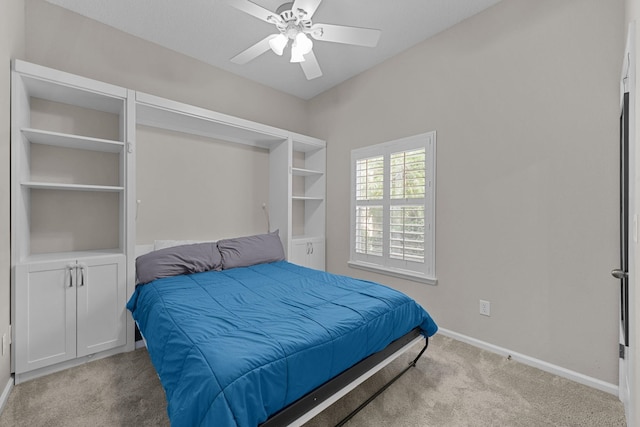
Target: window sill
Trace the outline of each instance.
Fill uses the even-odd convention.
[[[428,277],[424,275],[410,271],[378,266],[378,265],[356,261],[348,261],[348,266],[354,268],[382,274],[432,285],[437,285],[437,278]]]

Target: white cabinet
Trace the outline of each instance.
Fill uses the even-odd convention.
[[[325,270],[325,243],[324,238],[315,238],[303,239],[298,238],[292,240],[292,249],[289,256],[289,261],[293,263],[315,269],[321,270]]]
[[[126,312],[126,300],[134,285],[133,252],[135,224],[130,206],[134,206],[135,124],[134,91],[21,61],[15,59],[12,72],[11,127],[11,207],[12,305],[13,347],[12,367],[18,382],[84,362],[89,355],[99,354],[103,356],[132,349],[134,345],[133,322]]]
[[[126,264],[124,255],[109,255],[62,260],[35,262],[17,265],[15,269],[16,286],[15,323],[15,372],[17,376],[25,372],[122,346],[126,343],[126,285],[125,274]]]
[[[321,140],[292,133],[287,140],[271,148],[270,153],[270,206],[271,228],[280,230],[280,235],[284,245],[288,260],[294,263],[312,268],[325,270],[325,228],[326,154],[326,143]]]

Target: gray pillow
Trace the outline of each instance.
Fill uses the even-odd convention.
[[[226,239],[218,241],[218,248],[222,257],[222,268],[226,269],[249,266],[257,264],[280,261],[285,259],[284,251],[279,236],[279,229],[271,233],[230,239]]]
[[[215,242],[202,243],[178,246],[162,249],[140,256],[136,260],[136,270],[138,282],[143,284],[160,278],[206,271],[213,270],[221,270],[222,266],[222,259]]]

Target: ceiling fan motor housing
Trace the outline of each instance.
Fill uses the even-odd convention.
[[[276,9],[276,13],[282,16],[283,13],[287,12],[291,12],[294,2],[288,2],[281,5]],[[286,20],[284,17],[282,18]]]
[[[292,10],[293,2],[289,2],[281,5],[275,12],[281,17],[281,22],[276,24],[281,33],[293,40],[298,33],[310,31],[312,24],[311,20],[303,20],[304,16],[308,14],[300,8],[298,15]]]

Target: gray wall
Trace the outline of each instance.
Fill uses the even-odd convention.
[[[311,133],[328,141],[328,218],[327,263],[329,271],[380,281],[407,292],[425,305],[441,327],[617,385],[618,287],[608,272],[618,264],[618,96],[624,33],[624,2],[620,0],[505,0],[486,11],[356,77],[310,101]],[[439,285],[430,286],[349,268],[349,158],[351,149],[433,130],[437,131],[437,161],[436,268]],[[491,301],[491,317],[479,316],[479,298]]]
[[[267,150],[237,144],[233,144],[141,126],[137,131],[137,197],[141,202],[138,208],[137,239],[138,244],[149,244],[158,239],[174,239],[213,240],[267,232],[267,221],[261,203],[268,203],[268,193],[269,159]]]
[[[24,0],[2,0],[0,4],[0,62],[4,65],[0,66],[0,159],[3,159],[3,165],[0,169],[0,308],[0,336],[9,333],[10,315],[10,176],[9,162],[10,144],[10,59],[23,56],[24,44]],[[0,395],[10,379],[10,360],[9,351],[0,357]]]

